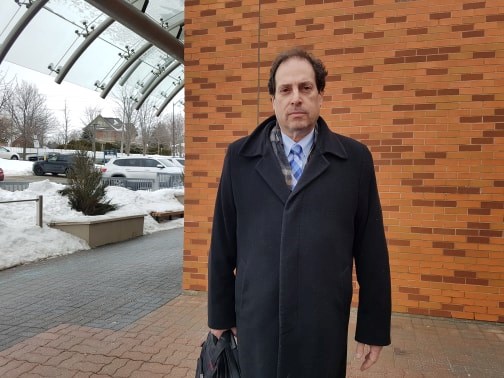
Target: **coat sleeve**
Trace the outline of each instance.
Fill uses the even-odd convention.
[[[236,211],[232,186],[231,161],[232,144],[226,154],[216,200],[213,220],[208,267],[208,326],[213,329],[227,329],[236,326],[235,303],[235,274],[237,249],[236,244]]]
[[[390,345],[391,291],[390,268],[382,214],[373,162],[371,154],[367,148],[363,146],[364,154],[362,165],[359,194],[359,201],[355,229],[354,256],[359,287],[359,299],[355,339],[359,342],[371,345]]]

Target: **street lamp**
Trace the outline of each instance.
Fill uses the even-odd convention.
[[[171,155],[174,156],[175,156],[175,152],[174,154],[176,144],[175,141],[175,122],[174,111],[175,105],[179,103],[182,105],[184,105],[184,103],[183,99],[179,99],[178,101],[174,102],[172,102],[172,148]]]

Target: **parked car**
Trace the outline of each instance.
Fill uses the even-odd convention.
[[[13,160],[19,160],[20,158],[18,154],[14,152],[10,151],[11,150],[5,147],[0,147],[0,158],[8,159]]]
[[[35,175],[40,176],[50,173],[53,175],[64,174],[68,176],[68,174],[72,169],[73,164],[75,156],[74,154],[61,154],[57,153],[59,154],[54,154],[47,158],[47,160],[37,161],[33,163],[32,171]]]
[[[155,155],[151,155],[149,156],[155,159],[160,159],[167,160],[177,167],[184,168],[184,164],[179,161],[180,158],[173,157],[171,156]]]
[[[0,181],[3,181],[4,179],[4,173],[1,167],[0,170]]]
[[[30,161],[34,161],[45,160],[49,158],[54,155],[56,155],[59,153],[55,152],[48,152],[50,153],[40,155],[32,154],[26,156],[26,160]]]
[[[155,179],[158,172],[177,174],[183,174],[183,168],[177,166],[169,160],[162,158],[144,157],[119,157],[111,160],[102,167],[101,170],[103,177],[122,177],[130,179]]]

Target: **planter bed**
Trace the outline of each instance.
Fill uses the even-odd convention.
[[[139,215],[135,215],[111,218],[88,219],[81,221],[59,221],[51,222],[49,226],[69,233],[85,240],[91,248],[135,238],[143,235],[144,221],[144,214]]]

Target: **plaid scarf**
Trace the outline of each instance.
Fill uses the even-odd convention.
[[[283,143],[280,128],[277,123],[271,130],[270,135],[270,140],[274,152],[280,165],[281,170],[285,180],[287,186],[292,189],[292,170],[289,162],[285,153],[285,149]],[[315,144],[317,140],[318,132],[318,125],[316,125],[314,131],[314,137],[313,141],[312,146],[308,154],[307,165],[310,159],[311,153],[313,151]]]

